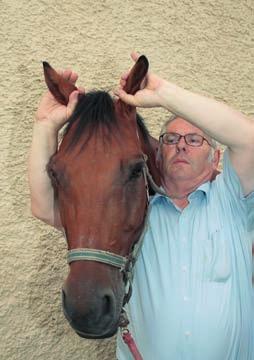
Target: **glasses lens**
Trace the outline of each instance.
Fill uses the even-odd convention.
[[[164,133],[162,137],[163,143],[168,145],[172,145],[177,143],[179,141],[180,135],[175,133]]]
[[[201,146],[203,142],[203,137],[201,135],[195,134],[187,134],[186,136],[185,134],[186,143],[191,146]]]

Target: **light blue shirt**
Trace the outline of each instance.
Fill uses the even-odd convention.
[[[156,194],[151,201],[150,208],[149,225],[145,235],[143,247],[136,264],[133,285],[133,293],[127,309],[130,322],[129,329],[144,360],[254,360],[254,294],[252,284],[252,258],[251,249],[254,238],[254,192],[247,197],[243,196],[239,179],[231,164],[226,150],[224,157],[223,172],[212,182],[205,182],[189,196],[189,205],[181,211],[168,197]],[[130,353],[118,333],[117,346],[117,360],[133,360]]]

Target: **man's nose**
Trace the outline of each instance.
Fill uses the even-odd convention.
[[[178,151],[183,150],[181,151],[186,151],[187,145],[185,141],[184,137],[181,137],[179,141],[176,145],[176,148]]]

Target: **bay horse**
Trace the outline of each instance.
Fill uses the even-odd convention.
[[[106,338],[115,334],[121,320],[122,307],[128,300],[131,294],[130,283],[132,275],[132,268],[135,262],[138,242],[144,227],[148,204],[147,177],[151,175],[157,185],[160,185],[155,158],[155,150],[157,142],[148,132],[141,118],[136,112],[135,108],[125,104],[120,100],[113,100],[107,92],[95,91],[80,95],[77,106],[69,120],[66,132],[58,150],[50,159],[47,168],[58,201],[61,219],[68,245],[68,253],[69,273],[62,290],[63,311],[67,319],[78,335],[87,338]],[[45,80],[50,91],[60,103],[67,104],[70,94],[76,87],[62,78],[46,61],[44,67]],[[148,61],[145,56],[141,56],[130,72],[125,88],[128,93],[135,94],[148,71]]]

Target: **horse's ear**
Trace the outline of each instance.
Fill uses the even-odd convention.
[[[141,55],[131,70],[129,75],[125,86],[124,89],[128,94],[134,95],[140,88],[141,83],[145,77],[148,71],[149,65],[148,59],[143,55]]]
[[[53,69],[47,62],[43,62],[44,73],[45,81],[47,85],[49,90],[58,102],[64,105],[67,105],[69,100],[69,95],[75,90],[77,90],[76,86],[75,86],[70,82],[66,80]]]

